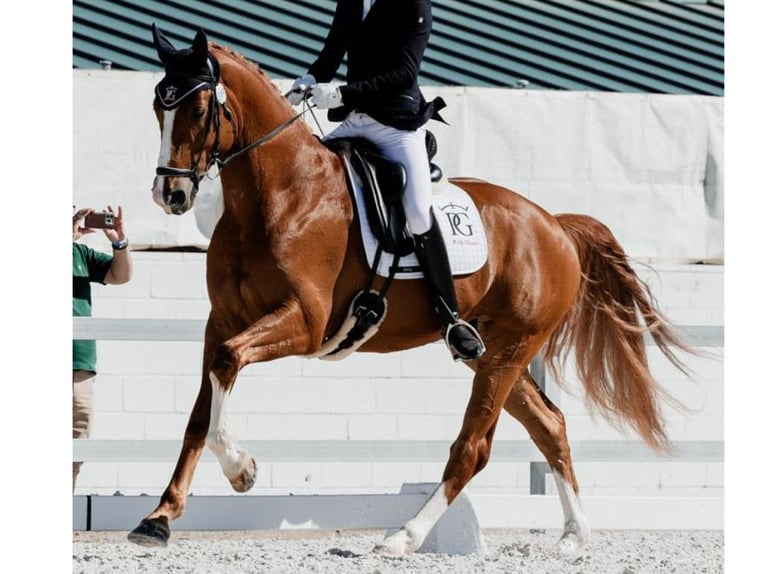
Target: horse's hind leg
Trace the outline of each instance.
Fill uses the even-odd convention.
[[[398,531],[385,539],[373,550],[379,554],[401,555],[413,552],[421,546],[430,531],[467,484],[488,462],[495,429],[501,410],[512,385],[520,376],[521,364],[527,364],[522,356],[518,361],[514,357],[522,353],[518,348],[488,351],[479,361],[460,433],[450,449],[450,455],[442,477],[442,481],[417,514]],[[527,344],[525,354],[532,352]]]
[[[563,414],[541,391],[530,374],[525,370],[513,387],[504,405],[506,411],[521,422],[550,465],[557,487],[564,514],[564,532],[559,542],[559,551],[566,556],[576,556],[590,540],[590,528],[581,507],[578,494],[578,487],[573,467]]]

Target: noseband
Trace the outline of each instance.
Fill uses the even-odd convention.
[[[222,159],[219,155],[220,132],[221,124],[219,111],[222,110],[224,115],[236,130],[230,109],[226,105],[226,91],[222,84],[205,79],[200,85],[200,89],[209,89],[213,92],[208,104],[208,115],[203,142],[203,146],[211,130],[214,129],[215,138],[210,159],[202,172],[199,171],[199,163],[202,153],[202,148],[197,155],[192,168],[186,169],[159,165],[156,169],[156,176],[183,177],[190,178],[196,191],[200,181],[209,171],[214,164],[217,168],[216,174],[210,178],[214,179],[227,164],[239,156],[271,140],[301,117],[314,106],[308,104],[303,111],[284,122],[262,137]],[[207,57],[215,63],[210,66],[218,70],[218,63],[211,54]]]

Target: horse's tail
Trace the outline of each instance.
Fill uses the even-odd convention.
[[[574,350],[578,375],[584,386],[588,408],[595,408],[619,429],[626,423],[638,432],[647,445],[658,452],[670,449],[659,401],[664,399],[683,409],[654,379],[648,367],[644,335],[647,331],[658,347],[675,366],[688,376],[687,370],[674,351],[694,352],[673,331],[669,322],[657,308],[657,303],[646,284],[637,276],[621,246],[608,228],[593,218],[582,215],[563,214],[555,217],[576,246],[583,275],[581,287],[573,307],[552,336],[545,353],[546,363],[558,381],[561,368],[570,350]]]

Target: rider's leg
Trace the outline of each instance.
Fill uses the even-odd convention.
[[[437,223],[433,221],[431,228],[423,234],[413,234],[415,242],[415,252],[427,281],[436,312],[443,329],[443,336],[455,359],[467,361],[478,358],[485,350],[484,344],[475,328],[461,319],[458,313],[458,306],[447,253],[441,231]]]
[[[407,175],[403,204],[409,228],[415,240],[415,252],[427,282],[436,312],[443,329],[443,335],[455,359],[470,360],[477,358],[484,352],[484,344],[474,327],[459,318],[458,306],[447,252],[440,229],[432,215],[432,186],[429,161],[425,141],[426,130],[422,127],[414,131],[403,131],[379,125],[369,131],[375,135],[373,139],[385,157],[404,165]]]
[[[443,329],[443,336],[455,359],[470,360],[477,358],[484,352],[484,345],[477,331],[459,317],[457,301],[446,249],[438,224],[432,219],[432,185],[430,175],[430,164],[425,143],[426,131],[423,127],[413,131],[398,130],[382,124],[365,114],[352,112],[342,123],[323,139],[360,136],[375,144],[383,156],[404,166],[407,174],[403,205],[409,229],[415,240],[415,252],[426,279],[436,312]]]

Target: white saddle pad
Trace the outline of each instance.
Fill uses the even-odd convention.
[[[439,182],[434,184],[433,202],[433,211],[443,235],[453,275],[469,274],[481,268],[487,260],[488,250],[484,226],[474,202],[468,194],[460,188],[448,182]],[[359,183],[354,177],[353,186],[354,196],[357,204],[363,241],[368,264],[372,268],[378,243],[371,230]],[[424,277],[414,253],[400,259],[396,278],[411,279]],[[394,258],[393,254],[383,252],[377,271],[378,276],[387,277]]]

